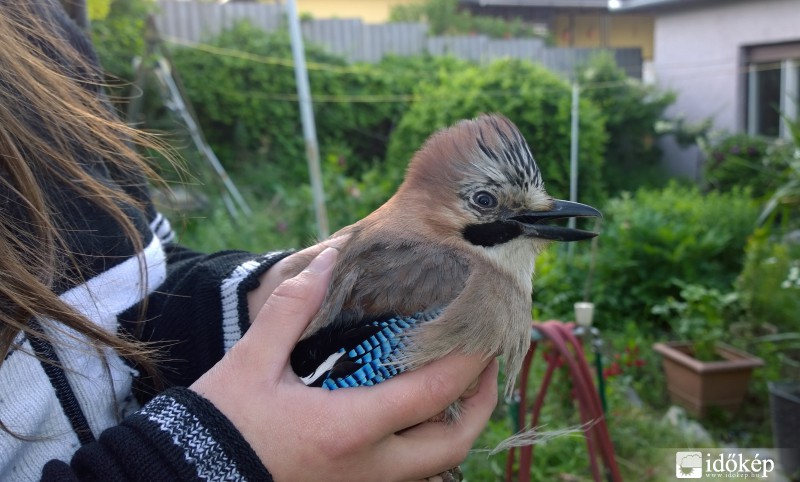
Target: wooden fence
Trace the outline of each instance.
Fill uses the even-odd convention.
[[[332,53],[340,55],[352,62],[377,62],[386,54],[409,55],[427,52],[433,55],[450,55],[478,62],[486,62],[499,58],[508,57],[525,59],[540,63],[552,70],[571,77],[576,68],[603,49],[550,47],[540,38],[514,39],[493,39],[482,35],[468,36],[427,36],[427,25],[419,23],[364,24],[360,19],[322,19],[303,21],[301,26],[305,40],[322,46]],[[156,23],[162,35],[190,42],[201,42],[210,38],[241,20],[247,20],[266,31],[274,31],[284,24],[285,12],[281,4],[245,3],[228,3],[224,4],[160,0]],[[632,77],[641,78],[642,68],[641,50],[637,48],[611,49],[619,65]]]

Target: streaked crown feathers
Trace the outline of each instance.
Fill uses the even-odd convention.
[[[483,173],[490,182],[509,182],[521,190],[544,189],[542,176],[527,143],[517,127],[507,117],[497,114],[483,114],[474,119],[461,121],[431,136],[417,153],[409,166],[407,178],[430,179],[452,180],[452,173]]]

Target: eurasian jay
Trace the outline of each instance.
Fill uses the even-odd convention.
[[[553,219],[602,216],[598,210],[586,205],[552,198],[545,191],[542,175],[523,136],[512,122],[500,115],[483,115],[435,133],[412,158],[402,185],[386,203],[365,218],[336,232],[334,236],[349,235],[340,251],[326,298],[291,355],[292,367],[307,385],[335,388],[373,384],[455,352],[503,357],[510,392],[530,342],[532,278],[536,255],[552,241],[574,241],[592,238],[596,233],[548,224]],[[457,403],[446,413],[445,420],[457,418]],[[298,272],[310,261],[304,259],[288,270]]]

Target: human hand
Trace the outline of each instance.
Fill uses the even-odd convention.
[[[340,248],[349,236],[340,236],[325,240],[286,257],[276,263],[260,276],[259,280],[260,284],[257,288],[248,292],[247,297],[250,322],[252,323],[258,313],[267,301],[274,290],[284,281],[293,277],[306,267],[308,263],[328,247]]]
[[[245,335],[220,362],[189,387],[208,399],[231,420],[250,444],[276,480],[408,481],[433,476],[458,465],[463,460],[487,421],[497,401],[497,363],[477,356],[452,355],[372,387],[347,388],[333,391],[305,386],[291,369],[288,356],[321,303],[329,282],[337,251],[328,247],[298,276],[284,282],[275,290]],[[453,425],[428,421],[462,395],[477,377],[479,381],[472,396],[462,401],[462,418]]]

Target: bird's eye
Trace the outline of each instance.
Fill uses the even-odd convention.
[[[483,208],[491,208],[497,206],[497,199],[491,194],[485,191],[479,191],[474,194],[472,199],[475,204]]]

